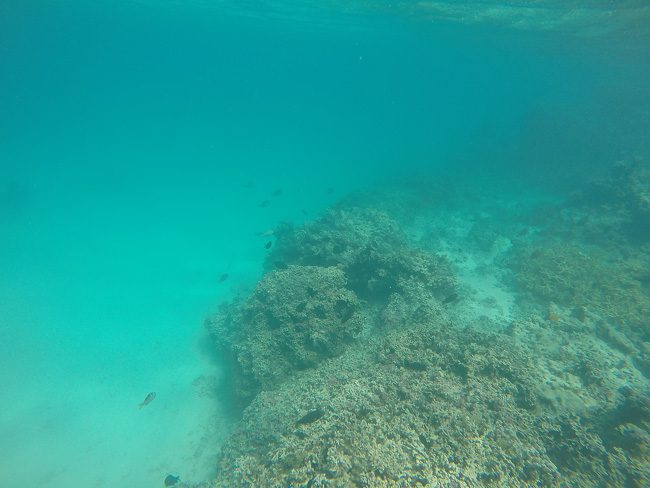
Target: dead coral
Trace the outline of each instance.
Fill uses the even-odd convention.
[[[595,335],[589,327],[561,327],[540,317],[530,317],[510,328],[509,333],[524,343],[529,342],[528,348],[536,365],[546,378],[535,387],[539,402],[543,407],[536,419],[536,433],[545,445],[548,457],[558,468],[565,486],[584,486],[641,487],[648,483],[647,465],[648,457],[646,446],[650,424],[650,402],[644,391],[648,386],[644,378],[626,359],[624,351]],[[580,321],[574,317],[563,317],[560,321]]]
[[[385,214],[372,209],[337,207],[301,230],[286,226],[277,231],[278,245],[271,253],[267,268],[275,270],[262,280],[272,299],[257,294],[233,307],[212,323],[217,334],[223,332],[222,344],[254,384],[252,399],[238,428],[221,451],[214,487],[289,487],[534,486],[637,487],[648,485],[648,419],[647,380],[642,373],[650,346],[641,340],[647,317],[647,292],[645,259],[635,247],[629,256],[582,245],[580,241],[549,239],[548,230],[515,242],[510,264],[520,289],[528,296],[525,313],[517,314],[505,334],[478,332],[475,319],[465,320],[442,298],[457,288],[446,261],[411,247],[397,225]],[[295,299],[318,272],[295,271],[306,267],[339,273],[330,293],[343,289],[360,298],[354,313],[365,317],[367,334],[355,341],[342,340],[335,356],[320,356],[303,368],[301,347],[284,347],[274,326],[296,338],[295,346],[309,339],[291,317],[302,312],[317,316],[319,307],[299,309]],[[278,362],[279,377],[259,366],[278,360],[278,346],[290,353]],[[245,324],[246,333],[238,335],[238,324]],[[552,320],[545,313],[553,301]],[[283,280],[298,280],[295,286]]]
[[[356,486],[379,487],[410,486],[449,486],[460,481],[462,487],[495,482],[520,487],[523,479],[532,485],[554,486],[559,476],[557,469],[544,453],[544,447],[533,431],[532,413],[536,407],[533,390],[537,375],[526,354],[506,338],[447,328],[434,322],[409,329],[397,329],[313,370],[299,374],[276,390],[259,396],[247,410],[241,426],[222,451],[215,486]],[[306,415],[314,421],[302,422]]]
[[[448,296],[455,289],[456,281],[449,265],[445,259],[413,247],[408,241],[398,225],[386,214],[377,210],[357,207],[349,208],[336,207],[330,210],[314,223],[295,229],[287,225],[276,231],[277,241],[276,249],[271,254],[267,263],[271,268],[293,264],[319,266],[336,266],[346,274],[350,288],[362,298],[370,300],[382,300],[392,293],[400,291],[410,280],[416,280],[440,297]]]
[[[547,451],[554,463],[561,465],[566,476],[571,478],[577,486],[608,486],[641,488],[650,484],[650,472],[646,469],[650,462],[650,400],[648,396],[629,389],[624,392],[625,400],[613,408],[599,408],[588,416],[577,416],[565,414],[556,419],[541,419],[540,430],[546,439]]]
[[[352,291],[346,288],[346,279],[342,271],[333,267],[291,266],[285,270],[271,272],[262,279],[250,297],[242,302],[223,307],[220,312],[208,319],[207,326],[221,351],[231,358],[237,395],[245,399],[251,399],[259,390],[273,387],[296,371],[314,367],[324,359],[338,356],[362,330],[364,322],[360,302]]]
[[[650,295],[643,284],[632,271],[631,263],[614,257],[600,249],[587,247],[565,242],[543,242],[539,244],[521,247],[513,253],[510,263],[519,288],[544,303],[554,302],[570,308],[581,307],[586,311],[596,313],[604,319],[617,322],[625,333],[642,340],[648,340],[648,331],[646,325],[650,311]]]

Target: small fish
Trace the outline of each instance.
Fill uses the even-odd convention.
[[[297,425],[304,425],[313,423],[320,419],[324,416],[326,412],[322,408],[318,408],[309,411],[299,419],[296,422]]]
[[[218,283],[222,283],[228,279],[229,275],[228,273],[224,273],[219,277],[218,282]]]
[[[515,235],[518,237],[525,237],[529,232],[529,228],[526,227],[522,229]]]
[[[334,193],[334,188],[330,187],[328,187],[327,190],[327,194],[330,195]]]
[[[142,403],[141,402],[138,406],[140,409],[152,402],[155,398],[156,397],[156,393],[154,392],[150,392],[145,398]]]
[[[272,241],[268,241],[265,245],[265,249],[270,249],[272,246]]]
[[[245,187],[243,188],[250,189],[255,187],[255,182],[251,181],[248,181],[241,186]]]
[[[283,194],[283,190],[280,188],[278,189],[276,189],[272,194],[273,197],[277,197],[282,195]]]
[[[270,237],[274,235],[275,231],[272,229],[267,229],[267,230],[256,233],[256,236],[261,237]]]
[[[180,480],[179,476],[168,475],[165,479],[164,482],[164,486],[167,487],[175,486]]]
[[[456,293],[452,293],[452,294],[448,296],[444,299],[442,303],[445,304],[456,302],[459,298],[458,294]]]
[[[269,206],[270,205],[270,201],[268,200],[263,200],[259,205],[259,207],[264,208]]]

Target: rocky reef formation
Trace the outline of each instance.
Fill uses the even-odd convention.
[[[438,296],[444,298],[454,291],[456,283],[448,263],[434,254],[425,252],[411,245],[399,225],[384,212],[372,208],[339,206],[327,211],[323,217],[311,224],[295,229],[289,225],[281,226],[276,233],[278,239],[276,247],[268,260],[272,265],[281,267],[291,264],[338,267],[346,274],[350,289],[367,301],[382,301],[393,293],[399,293],[416,282]]]
[[[545,447],[545,455],[559,470],[558,486],[592,486],[641,487],[650,482],[650,475],[645,467],[650,459],[648,450],[650,438],[650,392],[647,379],[638,369],[627,353],[612,346],[611,342],[593,331],[599,326],[592,318],[572,317],[559,317],[553,321],[535,314],[527,319],[513,322],[506,332],[509,336],[526,345],[544,379],[535,387],[536,401],[541,413],[535,419],[535,432]]]
[[[277,242],[266,263],[266,273],[250,296],[236,299],[207,321],[218,346],[232,366],[235,390],[244,405],[241,421],[221,451],[214,487],[373,487],[584,486],[641,487],[650,485],[650,399],[648,323],[650,295],[645,279],[647,250],[636,235],[615,233],[611,239],[590,240],[585,228],[570,227],[576,220],[556,216],[593,212],[609,222],[604,205],[585,196],[524,215],[518,206],[477,210],[462,209],[465,221],[454,230],[457,209],[434,220],[423,205],[416,210],[388,200],[421,191],[406,189],[375,193],[367,206],[360,197],[330,209],[318,220],[297,228],[283,224],[276,232]],[[487,310],[487,291],[472,289],[489,285],[498,294],[510,287],[517,299],[509,313],[483,321],[466,309]],[[616,200],[625,208],[632,204],[628,194]],[[638,223],[643,214],[639,209],[628,223]],[[432,251],[444,248],[447,258]]]
[[[378,325],[367,319],[371,315],[381,315],[389,325],[391,312],[403,296],[408,302],[409,290],[418,290],[428,298],[420,304],[423,311],[427,304],[433,306],[454,291],[455,280],[449,266],[444,259],[410,246],[398,225],[382,212],[357,208],[345,209],[337,208],[329,211],[313,224],[296,229],[284,224],[276,231],[277,243],[266,264],[268,271],[250,296],[222,306],[220,311],[207,319],[206,324],[220,350],[230,362],[235,394],[244,405],[260,391],[271,389],[298,371],[315,367],[323,360],[340,355],[368,325]]]
[[[224,449],[217,486],[357,486],[361,487],[445,485],[458,487],[465,480],[507,480],[525,476],[531,480],[555,480],[557,473],[552,462],[537,459],[534,453],[543,452],[543,447],[533,435],[519,430],[525,425],[531,426],[530,414],[534,370],[515,345],[497,337],[485,337],[432,324],[418,324],[409,329],[394,330],[318,369],[302,375],[278,390],[260,395],[247,410],[241,426]],[[501,358],[495,348],[508,348],[513,355]],[[512,461],[504,465],[500,459]]]
[[[547,317],[555,320],[562,314],[575,316],[586,322],[589,317],[596,325],[593,331],[616,348],[631,356],[642,371],[649,377],[650,330],[648,326],[650,315],[650,210],[650,164],[639,160],[631,162],[619,162],[614,165],[608,177],[589,182],[566,202],[553,208],[538,216],[537,223],[541,230],[536,236],[518,244],[511,254],[509,264],[518,289],[523,292],[528,304],[536,304],[547,309]]]
[[[638,258],[632,259],[623,259],[612,255],[599,248],[563,242],[541,242],[522,247],[515,255],[514,264],[517,282],[520,288],[532,294],[535,298],[566,307],[574,314],[584,317],[589,314],[594,314],[603,320],[614,322],[645,341],[650,340],[650,332],[646,327],[650,304],[650,298],[646,274],[648,269],[640,263]],[[641,258],[650,265],[650,254]]]
[[[207,326],[215,339],[218,348],[229,357],[232,365],[235,391],[240,400],[246,402],[253,398],[259,391],[273,388],[297,371],[314,367],[327,358],[339,355],[363,329],[364,322],[360,301],[352,291],[346,288],[346,277],[340,269],[333,267],[303,266],[290,266],[286,269],[270,272],[259,283],[250,297],[243,301],[224,306],[221,311],[207,320]]]
[[[465,486],[644,486],[650,480],[647,473],[650,396],[643,392],[644,380],[624,358],[572,317],[559,323],[534,316],[514,322],[504,334],[492,334],[446,325],[449,317],[416,321],[373,337],[317,368],[299,373],[276,390],[260,393],[246,410],[241,424],[222,450],[215,487],[264,486],[324,487]]]

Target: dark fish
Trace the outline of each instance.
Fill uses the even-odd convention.
[[[444,304],[452,303],[457,301],[459,299],[459,295],[456,293],[452,293],[452,294],[446,297],[443,301]]]
[[[272,241],[268,241],[265,245],[265,249],[270,249],[272,246]]]
[[[255,183],[253,181],[249,181],[245,183],[242,186],[247,189],[250,189],[255,187]]]
[[[330,187],[328,188],[327,189],[327,194],[330,195],[334,193],[334,188]]]
[[[164,482],[164,486],[167,487],[175,486],[180,480],[179,476],[168,475],[165,479]]]
[[[154,392],[150,392],[145,398],[142,403],[139,404],[138,407],[141,408],[147,405],[152,402],[155,398],[156,397],[156,393]]]
[[[225,273],[221,275],[218,280],[218,283],[222,283],[228,279],[229,275],[228,273]]]
[[[283,190],[280,188],[278,189],[276,189],[272,194],[273,197],[277,197],[283,194]]]
[[[523,237],[527,235],[528,235],[529,229],[526,227],[522,229],[517,233],[517,237]]]
[[[259,207],[264,208],[269,206],[270,205],[270,201],[268,200],[263,200],[259,205]]]
[[[310,424],[317,421],[325,415],[325,411],[321,408],[317,408],[309,411],[302,417],[296,421],[296,425],[303,425]]]

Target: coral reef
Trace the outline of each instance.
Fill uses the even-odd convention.
[[[650,164],[637,160],[630,162],[617,162],[611,170],[609,177],[588,182],[567,201],[539,218],[538,224],[544,229],[537,237],[520,243],[513,249],[509,264],[519,289],[527,293],[532,301],[553,302],[580,311],[582,315],[595,314],[604,321],[599,331],[632,355],[638,350],[639,361],[644,363],[643,344],[650,341],[650,331],[647,326],[650,309],[650,240]]]
[[[401,203],[420,198],[422,189],[394,189],[365,197],[356,197],[327,211],[321,218],[298,229],[286,224],[275,230],[277,241],[266,262],[267,273],[249,297],[237,299],[207,321],[215,340],[232,364],[236,393],[245,400],[241,422],[221,450],[214,487],[381,487],[576,486],[641,487],[650,485],[650,343],[647,326],[650,310],[650,250],[617,216],[644,219],[639,203],[644,186],[638,182],[636,196],[581,197],[526,213],[520,206],[473,209],[445,209],[434,219],[432,205],[414,209]],[[504,294],[510,285],[517,298],[510,313],[484,318],[489,292]],[[590,241],[588,227],[568,218],[556,217],[591,213],[612,227],[608,237]],[[645,172],[636,169],[624,180],[645,181]]]
[[[385,213],[372,208],[338,206],[329,210],[318,221],[296,229],[286,224],[276,231],[277,247],[266,262],[272,266],[281,267],[291,264],[319,266],[336,266],[343,270],[348,280],[349,287],[362,298],[368,300],[382,300],[394,292],[398,292],[408,286],[414,279],[443,299],[455,290],[456,282],[448,264],[444,259],[416,248],[409,242],[398,224]]]
[[[261,393],[248,408],[238,429],[222,450],[215,487],[256,486],[334,487],[453,486],[644,486],[649,477],[643,468],[648,459],[648,396],[636,392],[643,381],[633,369],[612,359],[612,350],[585,331],[571,331],[536,316],[515,322],[506,334],[488,334],[425,320],[405,327],[391,329],[315,369],[299,374],[276,390]]]
[[[342,271],[334,267],[300,266],[291,266],[286,269],[270,272],[262,279],[248,299],[223,306],[219,312],[207,319],[206,324],[215,339],[217,346],[231,360],[235,391],[242,401],[250,400],[259,390],[272,388],[296,371],[313,367],[324,359],[338,355],[363,330],[364,320],[359,301],[354,292],[346,288],[346,279]]]
[[[532,426],[531,412],[534,408],[533,384],[536,374],[527,358],[512,341],[503,338],[478,336],[470,331],[454,330],[434,322],[395,330],[314,370],[301,375],[277,390],[260,395],[247,410],[240,427],[222,451],[219,474],[215,486],[426,486],[458,486],[465,481],[504,481],[523,478],[549,483],[558,477],[555,465],[534,455],[544,451],[543,445],[522,426]],[[300,421],[313,410],[321,413],[309,422]],[[494,351],[505,347],[512,353],[503,357]]]
[[[456,282],[450,267],[444,259],[411,246],[398,225],[384,213],[371,209],[354,207],[332,209],[316,222],[299,229],[284,224],[275,231],[277,242],[266,263],[268,271],[250,297],[223,305],[220,310],[205,322],[218,347],[230,361],[234,391],[242,404],[247,404],[259,391],[272,388],[297,371],[313,367],[324,359],[339,355],[363,329],[368,315],[381,313],[386,305],[394,306],[398,295],[401,302],[422,311],[427,307],[432,310],[455,289]],[[389,310],[383,310],[384,325],[392,323]],[[380,311],[372,310],[376,304]]]
[[[545,378],[536,388],[539,403],[546,411],[536,419],[537,435],[541,438],[550,461],[559,468],[564,486],[647,486],[650,476],[646,468],[650,459],[647,452],[650,425],[649,392],[647,380],[627,357],[626,353],[615,348],[593,332],[599,326],[593,318],[583,320],[565,314],[553,322],[536,315],[514,323],[508,328],[508,334],[522,343],[529,343],[528,349]]]
[[[620,259],[612,259],[611,254],[597,248],[559,241],[555,242],[542,241],[531,245],[519,247],[513,255],[512,264],[518,286],[538,299],[547,302],[552,302],[582,310],[586,313],[596,313],[604,320],[616,322],[629,333],[635,334],[640,340],[649,341],[650,336],[646,326],[650,307],[650,294],[647,286],[635,271],[636,264]]]

